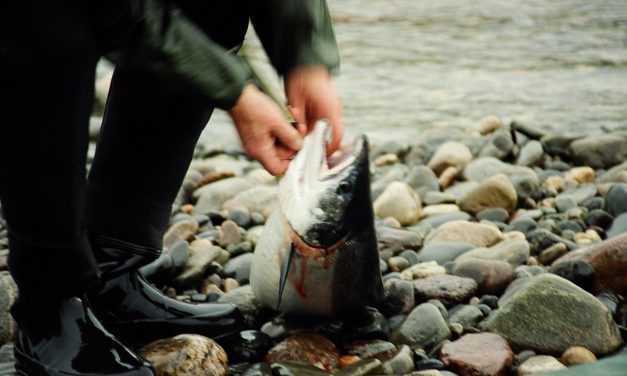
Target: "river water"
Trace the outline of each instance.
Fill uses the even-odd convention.
[[[410,138],[425,127],[443,125],[466,127],[485,115],[495,114],[507,121],[515,119],[552,129],[557,132],[596,133],[604,129],[627,128],[627,0],[592,1],[588,0],[529,0],[513,1],[491,0],[329,0],[342,59],[342,68],[336,82],[344,98],[344,118],[349,134],[364,131],[377,138]],[[226,116],[218,114],[206,133],[222,132]]]

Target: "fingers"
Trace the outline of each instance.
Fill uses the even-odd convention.
[[[301,149],[303,140],[300,132],[285,121],[282,121],[274,126],[272,130],[272,135],[276,137],[277,141],[284,146],[294,151],[297,151]]]

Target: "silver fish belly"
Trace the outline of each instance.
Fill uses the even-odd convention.
[[[383,292],[370,194],[368,147],[366,138],[362,136],[329,158],[325,157],[324,151],[327,126],[326,122],[320,121],[305,139],[304,147],[293,160],[279,187],[280,208],[269,217],[262,235],[256,246],[251,269],[250,282],[254,294],[261,303],[271,308],[290,313],[334,317],[346,316],[363,311],[366,306],[378,303],[382,298]]]

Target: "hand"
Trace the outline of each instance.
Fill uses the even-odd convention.
[[[306,128],[310,132],[317,120],[325,117],[333,128],[333,136],[327,147],[327,155],[332,154],[340,145],[344,130],[344,126],[341,119],[342,106],[340,97],[334,89],[329,71],[323,66],[308,66],[294,69],[287,74],[284,81],[286,95],[288,102],[288,107],[300,129]]]
[[[302,135],[288,123],[275,103],[252,84],[247,84],[234,106],[228,111],[233,120],[244,148],[251,157],[259,161],[266,170],[273,175],[281,175],[285,172],[293,154],[302,147]]]

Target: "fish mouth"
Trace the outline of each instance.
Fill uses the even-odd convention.
[[[349,229],[346,222],[348,206],[353,198],[354,190],[368,188],[355,186],[359,176],[368,173],[367,138],[361,134],[351,142],[343,145],[330,156],[326,156],[326,147],[331,137],[332,129],[326,120],[320,120],[315,125],[313,130],[306,136],[302,147],[290,164],[279,189],[279,203],[288,223],[295,234],[299,236],[306,245],[312,248],[331,248],[347,236]]]

